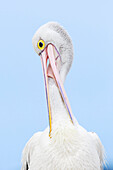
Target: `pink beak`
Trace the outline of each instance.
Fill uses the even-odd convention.
[[[41,59],[43,70],[45,86],[46,95],[48,111],[49,119],[50,130],[49,134],[51,138],[52,124],[52,119],[50,103],[49,94],[48,81],[48,77],[54,78],[56,82],[56,84],[58,88],[61,95],[62,99],[64,103],[70,118],[71,122],[74,123],[73,118],[72,112],[71,109],[66,93],[64,89],[63,84],[61,80],[56,66],[55,55],[55,50],[58,56],[60,56],[58,51],[57,50],[54,45],[50,44],[48,44],[48,45],[45,49],[41,54]],[[47,66],[47,61],[49,58],[49,64],[48,68],[50,65],[51,69],[48,69]]]

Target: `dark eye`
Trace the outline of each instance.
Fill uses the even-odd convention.
[[[43,40],[39,40],[37,44],[38,48],[41,50],[43,50],[45,46],[45,42]]]

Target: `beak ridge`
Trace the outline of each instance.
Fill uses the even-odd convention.
[[[53,59],[55,59],[54,55],[54,51],[55,49],[53,45],[51,43],[49,46],[48,44],[47,50],[50,63],[53,71],[54,77],[60,93],[62,98],[64,102],[70,118],[73,124],[74,124],[73,115],[71,109],[70,104],[67,97],[66,92],[65,92],[63,84],[60,78],[60,76],[55,65],[55,60]]]

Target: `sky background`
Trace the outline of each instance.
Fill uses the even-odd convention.
[[[36,30],[42,25],[50,21],[56,21],[63,25],[70,35],[72,39],[74,47],[74,59],[72,67],[65,82],[65,88],[74,114],[80,124],[89,131],[93,131],[98,134],[105,148],[106,157],[108,166],[113,164],[113,1],[111,0],[84,0],[68,0],[70,1],[62,0],[55,1],[51,0],[44,1],[38,0],[17,0],[19,1],[11,0],[0,1],[0,170],[19,170],[21,166],[21,157],[22,151],[26,143],[35,132],[44,130],[48,125],[48,119],[46,103],[42,70],[40,58],[34,51],[32,44],[32,38]]]

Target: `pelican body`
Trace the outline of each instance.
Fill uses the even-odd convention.
[[[65,80],[67,74],[71,66],[73,59],[73,47],[71,39],[67,32],[66,32],[62,26],[55,22],[49,22],[38,29],[34,36],[32,40],[33,46],[37,54],[40,56],[43,70],[45,86],[46,95],[48,112],[49,122],[49,126],[43,132],[39,132],[35,133],[27,143],[23,151],[22,162],[22,170],[83,170],[101,170],[103,165],[104,155],[103,146],[99,138],[96,133],[88,132],[82,127],[79,124],[73,115],[63,84]],[[47,63],[49,59],[49,65]]]

